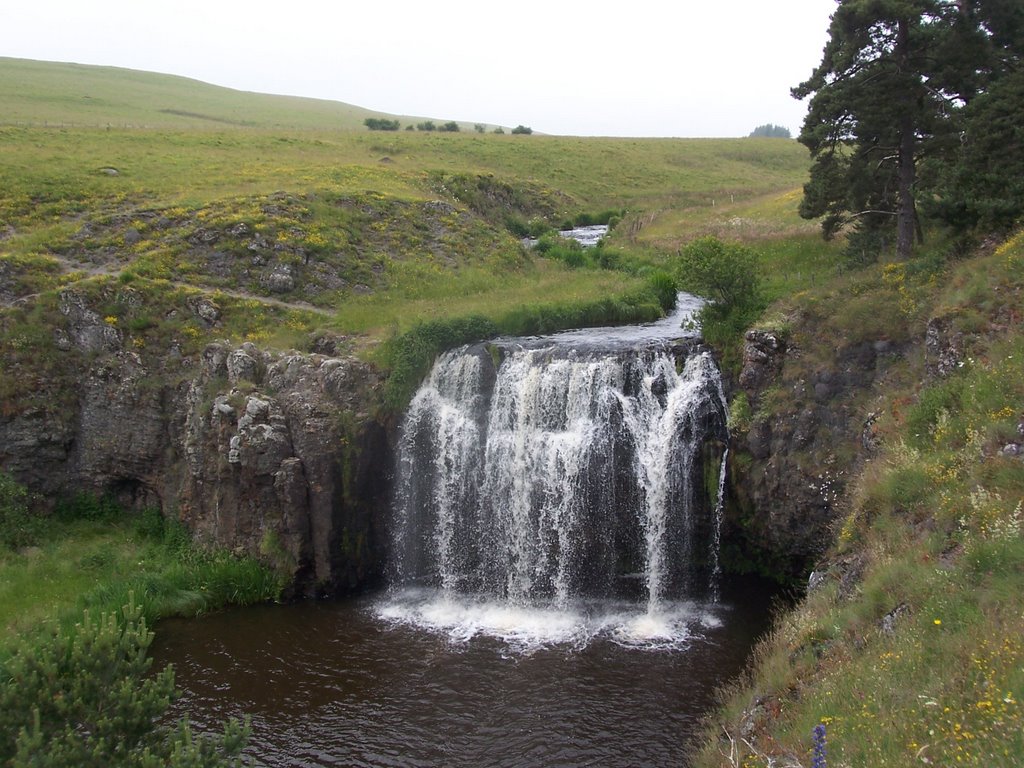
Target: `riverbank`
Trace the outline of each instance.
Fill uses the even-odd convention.
[[[755,653],[751,670],[727,692],[722,712],[711,720],[697,766],[810,765],[814,728],[823,725],[830,765],[956,765],[1017,766],[1024,760],[1024,676],[1020,593],[1024,587],[1024,541],[1021,536],[1024,495],[1024,233],[1000,245],[988,243],[964,259],[921,259],[874,268],[876,287],[843,297],[812,292],[781,304],[778,311],[811,313],[827,307],[831,320],[816,333],[824,339],[843,323],[849,333],[864,333],[870,317],[893,319],[875,327],[906,330],[904,361],[880,387],[866,393],[860,463],[837,502],[838,517],[812,575],[807,596],[794,610],[783,613]],[[805,348],[804,366],[820,365]]]
[[[133,596],[149,623],[168,616],[191,616],[230,605],[245,605],[276,599],[285,585],[281,577],[254,561],[223,551],[204,550],[193,543],[186,529],[165,520],[154,509],[131,516],[111,505],[87,504],[91,519],[51,519],[33,543],[15,550],[0,549],[0,646],[6,647],[11,639],[70,625],[80,621],[86,609],[94,615],[118,612]]]

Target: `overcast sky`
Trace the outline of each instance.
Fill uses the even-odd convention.
[[[331,0],[246,0],[6,0],[0,10],[0,56],[108,65],[182,75],[237,89],[339,100],[383,112],[513,126],[521,123],[548,134],[623,136],[743,136],[762,123],[782,124],[797,133],[807,107],[789,96],[789,88],[804,80],[819,62],[835,0],[622,0],[613,3],[602,0]]]

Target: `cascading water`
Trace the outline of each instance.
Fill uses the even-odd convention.
[[[442,355],[412,402],[401,430],[391,569],[395,590],[382,615],[468,635],[491,632],[522,639],[539,631],[545,640],[580,640],[600,632],[678,640],[695,613],[694,600],[716,598],[725,444],[725,405],[718,371],[710,354],[697,344],[668,341],[682,333],[678,322],[666,321],[649,334],[588,331],[541,339],[507,340],[462,348]]]
[[[158,646],[173,647],[183,708],[203,732],[219,732],[223,718],[252,714],[252,743],[266,765],[626,766],[682,764],[718,687],[740,671],[756,636],[767,627],[766,594],[750,583],[723,582],[723,598],[718,602],[718,546],[726,432],[724,400],[713,359],[681,325],[697,306],[683,295],[677,315],[650,326],[579,331],[540,339],[503,340],[453,351],[441,357],[409,407],[400,435],[391,557],[392,589],[361,601],[250,608],[163,627]]]

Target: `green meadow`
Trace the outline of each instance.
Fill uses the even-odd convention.
[[[806,155],[795,142],[766,140],[642,140],[365,130],[361,110],[343,105],[235,92],[185,79],[123,70],[0,59],[0,233],[14,297],[87,279],[109,278],[236,294],[300,312],[292,325],[320,325],[372,345],[425,319],[481,313],[495,320],[525,304],[582,303],[636,292],[646,271],[663,269],[696,221],[741,219],[747,209],[769,217],[780,196],[793,195],[805,176]],[[576,269],[522,250],[518,237],[604,212],[614,212],[616,225],[608,245],[630,269]],[[270,332],[255,315],[251,327],[237,327],[237,337],[265,338]],[[270,250],[263,269],[251,268],[254,241]],[[282,286],[268,287],[266,275],[274,269],[291,272]],[[226,231],[245,231],[231,243]]]

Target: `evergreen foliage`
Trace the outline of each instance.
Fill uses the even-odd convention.
[[[376,118],[366,118],[363,123],[370,131],[398,131],[401,126],[400,121],[396,119]]]
[[[1023,163],[1024,151],[1012,125],[995,117],[1021,109],[1020,90],[1011,86],[1021,69],[1023,9],[1013,0],[842,0],[833,16],[823,59],[809,79],[792,90],[798,99],[810,98],[809,112],[798,139],[810,149],[814,161],[799,212],[806,218],[820,218],[826,239],[852,223],[852,251],[873,256],[894,242],[898,258],[906,259],[923,234],[918,215],[919,202],[930,193],[951,222],[967,226],[989,220],[1007,221],[1023,209],[1012,170]],[[1001,147],[1013,160],[989,174],[958,170],[958,163],[973,164],[975,172],[988,164],[992,142],[1010,142]],[[950,203],[963,194],[970,200]],[[1010,204],[998,204],[1009,194]]]
[[[4,765],[41,767],[134,766],[152,768],[159,766],[241,766],[239,755],[247,740],[247,726],[231,721],[219,737],[194,737],[186,720],[171,728],[159,722],[175,695],[173,669],[169,667],[154,675],[149,674],[151,659],[146,655],[154,634],[148,629],[140,607],[130,600],[119,615],[103,613],[97,621],[87,613],[72,630],[60,629],[51,637],[21,639],[0,667],[0,760]]]
[[[1024,122],[1020,119],[1024,110],[1024,70],[1005,77],[966,107],[963,140],[956,154],[956,162],[941,171],[941,193],[928,207],[929,212],[959,230],[974,229],[1008,231],[1018,222],[1024,209]]]
[[[460,127],[458,123],[454,121],[448,121],[440,126],[438,130],[442,132],[460,132]]]
[[[519,125],[514,128],[511,131],[512,134],[521,135],[529,135],[533,133],[532,128],[523,125]]]
[[[757,126],[749,135],[748,138],[783,138],[787,139],[792,138],[790,130],[786,127],[769,123]]]

